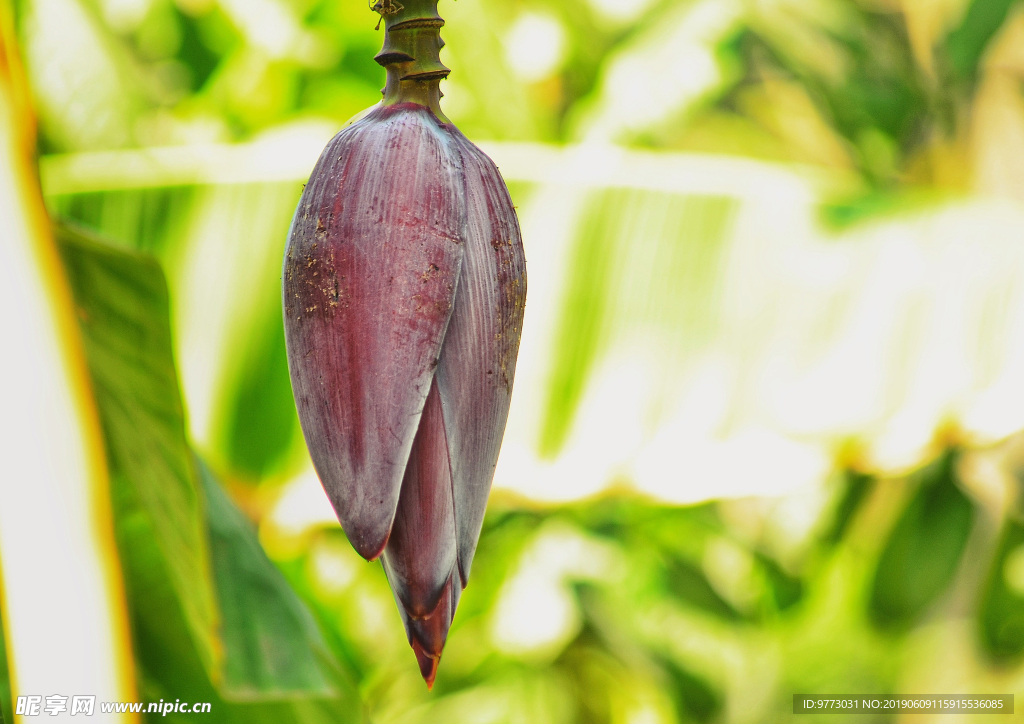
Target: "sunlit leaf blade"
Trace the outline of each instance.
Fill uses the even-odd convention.
[[[204,666],[212,673],[218,666],[217,617],[201,503],[191,466],[169,328],[167,289],[161,269],[153,258],[111,247],[81,231],[59,226],[55,233],[75,299],[107,447],[113,486],[130,486],[141,515],[147,516],[157,549]]]
[[[158,547],[152,518],[141,504],[134,486],[121,484],[112,489],[117,541],[119,546],[132,619],[132,630],[139,680],[140,695],[150,700],[157,700],[171,693],[170,686],[187,688],[195,698],[210,696],[212,702],[219,699],[210,682],[211,673],[191,633],[182,604],[173,586],[166,559]]]
[[[308,612],[263,553],[250,526],[204,470],[208,522],[204,513],[191,454],[187,444],[170,340],[166,291],[160,266],[147,256],[112,248],[78,230],[60,228],[57,237],[77,302],[113,472],[118,529],[144,671],[154,670],[156,680],[172,681],[183,673],[174,667],[161,677],[161,660],[203,662],[192,676],[201,681],[212,675],[227,695],[244,698],[334,694],[335,688],[324,671],[331,659]],[[224,613],[221,623],[224,655],[222,663],[209,555]],[[165,619],[175,609],[190,633],[165,636]]]
[[[134,491],[128,486],[119,486],[120,498],[115,499],[118,539],[121,549],[133,619],[133,629],[140,683],[140,696],[147,701],[174,700],[187,692],[189,700],[211,702],[211,713],[217,720],[233,724],[346,724],[364,721],[362,706],[343,672],[334,672],[330,680],[334,690],[344,694],[335,698],[310,698],[292,694],[283,701],[264,700],[248,703],[227,700],[211,682],[189,634],[179,601],[171,586],[161,555],[154,545],[154,535],[149,518],[132,497]],[[194,714],[172,714],[166,715],[166,721],[183,723],[196,719]]]
[[[580,400],[607,331],[606,310],[611,282],[614,237],[610,231],[605,231],[607,222],[600,213],[594,213],[581,225],[573,253],[574,261],[569,267],[571,276],[566,287],[556,338],[556,356],[549,383],[547,410],[540,434],[539,449],[543,455],[554,457],[561,448],[569,432],[573,414]]]
[[[622,337],[648,330],[666,341],[673,358],[665,362],[683,364],[686,352],[713,333],[717,317],[716,297],[725,247],[738,201],[722,196],[692,196],[637,189],[608,189],[595,192],[585,208],[574,242],[554,343],[545,415],[539,441],[540,453],[551,457],[558,453],[569,435],[577,407],[610,336]]]
[[[294,404],[283,407],[281,374],[273,347],[281,334],[280,288],[281,280],[281,251],[301,185],[297,182],[220,184],[196,190],[193,203],[167,253],[169,280],[175,300],[174,318],[184,399],[190,411],[189,431],[218,468],[251,482],[278,472],[294,440]],[[259,394],[252,391],[263,384]]]
[[[195,188],[190,186],[174,186],[56,195],[47,198],[47,205],[54,216],[75,221],[100,232],[104,238],[135,249],[160,256],[176,241],[180,231],[181,220],[186,218],[195,194]]]
[[[917,475],[920,486],[892,530],[879,559],[871,587],[869,612],[875,624],[884,630],[903,630],[917,622],[950,584],[962,556],[973,525],[975,513],[972,503],[959,488],[956,481],[957,451],[949,451]]]
[[[989,656],[996,662],[1003,665],[1012,665],[1019,662],[1024,654],[1024,522],[1011,517],[1006,523],[981,599],[978,612],[981,642]]]
[[[258,479],[269,471],[287,454],[298,428],[298,424],[288,371],[284,336],[275,293],[273,314],[264,316],[261,324],[255,326],[251,347],[236,377],[231,414],[225,422],[224,448],[232,468],[241,474]]]
[[[231,501],[206,467],[197,461],[206,501],[212,561],[222,616],[222,634],[225,650],[221,693],[228,698],[243,700],[267,698],[273,699],[296,694],[329,696],[335,693],[322,667],[331,657],[312,616],[265,554],[251,524]]]

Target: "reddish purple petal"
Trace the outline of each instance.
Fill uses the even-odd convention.
[[[453,568],[439,598],[436,608],[427,616],[417,619],[411,617],[401,604],[399,610],[406,629],[408,640],[416,656],[422,676],[427,684],[428,688],[432,688],[449,629],[460,598],[462,588],[456,570]]]
[[[407,466],[391,534],[382,558],[389,581],[400,604],[412,618],[423,618],[433,612],[456,564],[456,540],[449,456],[439,396],[435,382],[429,393]]]
[[[506,187],[494,163],[451,126],[462,155],[466,187],[467,226],[464,257],[454,309],[443,346],[437,376],[451,456],[460,576],[464,586],[468,579],[506,423],[523,320],[526,291],[526,268],[518,221]]]
[[[368,560],[379,556],[388,539],[406,466],[450,315],[461,263],[464,203],[458,156],[441,124],[428,110],[413,103],[380,108],[338,134],[325,149],[300,200],[289,237],[284,268],[285,326],[293,388],[302,427],[317,473],[354,548]]]

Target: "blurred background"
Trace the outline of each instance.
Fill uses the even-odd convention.
[[[518,209],[528,261],[529,293],[513,406],[478,554],[431,694],[422,684],[381,566],[363,562],[348,545],[312,471],[292,403],[281,322],[279,269],[291,214],[320,150],[351,116],[379,100],[385,72],[373,61],[384,34],[362,0],[18,0],[11,15],[37,123],[38,176],[81,334],[106,454],[120,584],[110,604],[128,624],[124,655],[138,698],[213,701],[213,721],[560,723],[774,722],[791,716],[793,694],[1024,693],[1024,2],[997,0],[443,0],[444,111],[500,167]],[[17,621],[5,620],[7,671],[18,681]],[[19,595],[7,572],[7,618]],[[20,554],[0,538],[6,568]]]

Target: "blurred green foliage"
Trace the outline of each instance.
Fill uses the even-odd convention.
[[[972,503],[958,486],[955,477],[957,453],[951,450],[918,474],[919,487],[901,515],[890,535],[879,559],[871,592],[871,612],[874,621],[882,628],[907,628],[918,620],[941,593],[946,590],[961,560],[975,517]]]
[[[208,545],[202,523],[200,494],[195,485],[171,343],[167,290],[160,267],[153,259],[110,248],[68,228],[58,229],[58,242],[75,298],[107,446],[107,453],[117,500],[132,501],[133,512],[121,511],[128,517],[145,518],[150,533],[126,548],[134,555],[147,548],[163,564],[203,663],[212,670],[216,659],[214,594],[209,571]]]
[[[1024,608],[1021,604],[1020,588],[1007,583],[1007,567],[1014,562],[1014,555],[1019,557],[1024,539],[1024,527],[1019,520],[1012,518],[1006,521],[1001,541],[992,562],[991,570],[980,606],[981,634],[986,647],[997,662],[1011,664],[1020,660],[1024,653]]]
[[[125,573],[143,690],[151,700],[171,696],[168,686],[186,682],[219,701],[278,700],[300,695],[311,698],[310,703],[269,705],[264,712],[245,707],[238,711],[239,721],[252,721],[263,715],[270,721],[305,721],[319,708],[345,712],[345,720],[360,720],[358,698],[326,647],[312,617],[264,553],[248,520],[232,503],[202,463],[194,459],[187,443],[171,348],[166,285],[158,265],[150,257],[113,248],[65,226],[57,230],[57,238],[75,298],[108,449],[117,524],[116,532]]]
[[[611,188],[592,192],[587,198],[582,225],[575,231],[571,268],[561,307],[553,367],[549,381],[547,412],[540,435],[540,453],[553,458],[565,442],[576,410],[610,336],[626,328],[647,330],[672,341],[673,355],[680,359],[711,335],[717,323],[713,310],[717,273],[737,204],[734,199],[716,196],[692,196],[681,199],[676,195],[631,189]],[[636,249],[635,240],[644,239],[645,249]]]

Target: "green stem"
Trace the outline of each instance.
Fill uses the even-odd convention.
[[[438,83],[451,72],[440,62],[439,53],[444,44],[440,37],[440,29],[445,23],[437,14],[437,0],[404,0],[404,5],[398,0],[379,0],[373,8],[385,21],[385,35],[383,48],[374,59],[387,70],[387,78],[384,94],[384,105],[412,102],[430,108],[442,122],[449,123],[439,107],[441,95]]]

